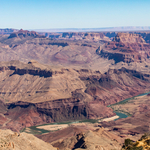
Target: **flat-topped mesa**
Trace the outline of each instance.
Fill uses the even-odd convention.
[[[15,32],[9,35],[11,36],[7,37],[10,38],[18,37],[22,39],[23,38],[29,37],[40,38],[45,38],[45,36],[43,35],[41,35],[34,31],[30,31],[21,29],[22,30],[20,30],[17,32]]]
[[[143,39],[141,35],[137,34],[129,33],[119,33],[114,37],[113,41],[115,42],[130,43],[146,43],[144,39]]]
[[[10,34],[14,32],[17,32],[19,30],[10,28],[6,28],[4,29],[0,29],[0,34],[4,35],[5,34]]]

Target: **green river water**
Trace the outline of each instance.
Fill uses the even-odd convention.
[[[85,119],[87,120],[72,121],[63,122],[57,123],[44,124],[36,126],[29,127],[30,132],[28,133],[35,134],[41,134],[50,132],[51,131],[47,130],[36,128],[40,126],[52,125],[67,124],[80,123],[87,122],[92,123],[96,123],[100,120],[98,119],[99,120],[89,119]],[[150,93],[150,92],[145,92],[147,93],[143,93],[133,97],[126,99],[111,105],[106,106],[108,107],[112,107],[111,106],[120,104],[124,104],[133,99],[137,97],[146,95]],[[114,119],[117,120],[121,118],[126,118],[129,116],[121,112],[114,111],[114,114],[115,112],[117,116],[118,114],[119,118],[118,119]],[[20,132],[25,132],[26,129],[24,129]]]

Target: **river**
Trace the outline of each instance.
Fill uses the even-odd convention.
[[[85,120],[75,121],[71,121],[56,123],[45,124],[36,126],[34,126],[27,128],[29,132],[27,133],[36,134],[41,134],[50,132],[51,131],[47,130],[36,128],[40,126],[53,125],[57,125],[66,124],[70,125],[68,124],[78,123],[82,123],[87,122],[92,123],[96,123],[100,120],[98,119],[99,120],[91,119],[87,119]],[[139,94],[139,95],[126,99],[111,105],[106,106],[109,107],[110,107],[114,105],[122,104],[126,103],[131,100],[137,97],[146,95],[150,93],[150,92],[146,92],[146,93]],[[119,115],[119,118],[115,119],[115,121],[122,118],[126,118],[129,116],[121,112],[118,112],[114,111],[114,114],[115,112],[118,117]],[[27,132],[26,129],[26,128],[21,131],[22,132]]]

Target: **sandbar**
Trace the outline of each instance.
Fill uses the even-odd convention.
[[[102,119],[97,122],[103,122],[104,121],[108,122],[119,118],[119,117],[120,116],[117,115],[107,118]]]

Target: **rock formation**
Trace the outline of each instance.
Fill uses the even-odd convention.
[[[110,108],[105,106],[118,102],[123,99],[134,96],[147,90],[150,86],[150,75],[148,74],[141,73],[137,71],[124,68],[118,70],[114,69],[110,69],[107,73],[101,74],[100,71],[94,71],[87,69],[83,69],[75,70],[77,69],[54,68],[50,66],[40,64],[37,62],[32,60],[27,64],[22,63],[18,61],[14,61],[3,63],[1,63],[0,70],[0,78],[1,80],[0,85],[1,107],[1,128],[9,128],[13,130],[21,130],[22,128],[41,124],[46,123],[58,122],[72,120],[95,119],[106,117],[110,117],[115,115]]]
[[[29,37],[40,38],[45,38],[45,36],[41,35],[34,31],[30,31],[21,29],[22,30],[20,30],[17,32],[11,33],[9,37],[7,38],[13,38],[18,37],[22,39],[25,38]]]
[[[119,33],[114,37],[113,41],[115,42],[128,43],[146,43],[145,40],[141,37],[142,36],[138,34],[126,33]]]
[[[15,131],[19,131],[24,128],[27,127],[50,123],[74,120],[97,119],[114,116],[115,114],[111,108],[106,106],[113,104],[122,100],[148,91],[150,87],[150,44],[145,42],[144,38],[138,34],[124,33],[118,33],[112,41],[104,35],[108,34],[111,39],[117,33],[79,33],[67,32],[63,33],[47,34],[51,39],[44,36],[33,31],[27,31],[21,30],[10,35],[0,35],[0,96],[0,129],[10,129]],[[63,149],[67,148],[70,149],[111,149],[116,145],[116,149],[120,147],[119,143],[125,138],[138,136],[149,130],[149,104],[148,100],[135,101],[132,105],[124,105],[123,109],[130,111],[132,117],[115,121],[98,123],[92,127],[88,125],[77,127],[70,124],[68,128],[43,135],[39,135],[38,137],[53,144],[53,146]],[[15,142],[8,142],[6,146],[16,146]],[[122,109],[121,105],[115,107]],[[2,61],[12,60],[8,62],[2,62]],[[106,129],[101,128],[101,126],[106,127]]]
[[[122,62],[120,61],[129,63],[132,62],[139,62],[146,61],[146,59],[149,59],[150,55],[150,44],[147,44],[143,38],[138,34],[124,33],[118,33],[115,38],[114,38],[112,42],[109,42],[106,44],[105,45],[101,51],[97,51],[97,55],[98,54],[102,57],[115,60],[115,63]]]
[[[108,150],[116,148],[114,149],[121,149],[121,144],[123,140],[120,137],[113,134],[103,128],[98,128],[94,130],[87,128],[87,126],[81,126],[77,127],[69,127],[60,131],[55,131],[54,133],[50,133],[43,135],[39,135],[37,136],[47,142],[51,143],[54,147],[58,147],[61,150],[67,150],[65,149],[72,150],[80,150],[84,149],[91,150],[99,150],[101,149]],[[53,137],[55,138],[52,138]]]
[[[55,148],[50,144],[43,141],[30,134],[24,133],[19,133],[13,132],[10,130],[0,130],[0,150],[32,150],[30,149],[35,150],[42,150],[40,149],[49,150],[57,150],[57,148]]]

